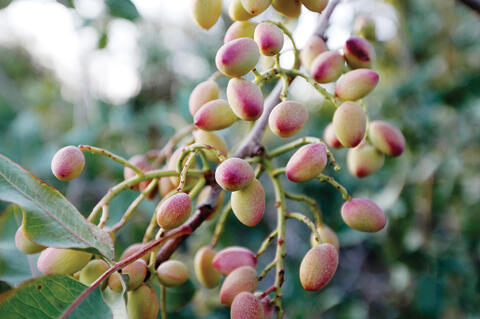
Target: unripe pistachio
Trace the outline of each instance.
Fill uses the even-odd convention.
[[[285,16],[291,18],[295,18],[299,16],[301,12],[301,1],[299,0],[272,0],[272,6],[276,11]]]
[[[42,251],[37,261],[37,267],[42,273],[46,275],[51,274],[62,274],[69,275],[75,273],[81,269],[90,261],[92,254],[81,251],[70,249],[57,248],[49,247]]]
[[[144,284],[135,290],[127,292],[127,310],[129,319],[156,319],[159,311],[159,304],[157,296],[155,290],[145,284]]]
[[[222,0],[190,0],[190,12],[193,19],[197,25],[205,29],[210,29],[217,21],[220,15],[222,6]]]
[[[367,17],[363,16],[356,18],[353,29],[353,33],[362,36],[371,41],[373,41],[376,39],[375,32],[375,24],[373,20]]]
[[[365,142],[364,142],[354,148],[348,150],[347,157],[347,166],[350,173],[354,176],[361,178],[366,177],[376,172],[383,167],[384,161],[385,156],[376,149],[376,148]]]
[[[333,123],[329,123],[325,129],[324,132],[323,137],[325,141],[330,147],[337,148],[342,148],[343,146],[341,142],[338,139],[335,134]]]
[[[335,89],[335,93],[338,98],[345,101],[354,101],[362,98],[369,94],[376,86],[379,80],[379,77],[377,73],[371,70],[367,69],[357,69],[348,72],[341,76],[336,83]]]
[[[122,274],[127,275],[129,277],[127,285],[127,290],[134,290],[138,288],[142,284],[145,279],[147,275],[147,264],[144,259],[139,259],[126,266],[122,270]],[[149,254],[146,255],[149,256]]]
[[[271,4],[271,0],[241,0],[242,5],[246,11],[253,15],[257,15],[261,13],[267,9],[270,5]]]
[[[185,222],[188,218],[192,209],[192,203],[190,197],[184,192],[173,195],[164,201],[160,203],[156,210],[156,216],[158,225],[166,230],[174,228],[179,226]]]
[[[224,189],[228,191],[237,191],[243,189],[249,185],[253,181],[254,177],[254,173],[253,169],[249,163],[242,159],[238,158],[229,158],[220,164],[217,168],[215,172],[215,178],[218,184]]]
[[[307,122],[309,115],[308,111],[304,105],[298,102],[294,101],[283,101],[274,107],[269,117],[269,126],[272,132],[277,136],[285,138],[290,137],[296,134],[304,125]]]
[[[383,121],[372,121],[369,125],[369,137],[375,147],[383,153],[390,156],[400,156],[403,152],[405,148],[405,139],[401,131],[390,123]]]
[[[212,262],[215,256],[214,251],[209,247],[206,246],[199,249],[196,254],[194,260],[194,270],[197,278],[200,283],[205,287],[210,289],[216,287],[219,283],[221,278],[221,274],[214,268]]]
[[[74,179],[79,176],[82,172],[84,168],[85,164],[85,158],[83,153],[78,147],[72,146],[66,146],[57,151],[52,159],[51,165],[51,169],[56,178],[62,181],[69,181]]]
[[[86,266],[81,269],[79,276],[79,281],[84,284],[88,286],[90,285],[109,269],[109,268],[108,264],[104,261],[100,259],[94,259],[89,262]]]
[[[254,268],[248,266],[244,266],[236,269],[227,276],[222,285],[220,292],[220,302],[227,306],[231,306],[234,299],[239,293],[244,292],[249,292],[253,293],[257,287],[258,282],[257,279],[257,274]]]
[[[215,81],[211,80],[207,80],[199,83],[193,90],[190,95],[189,100],[189,111],[193,117],[197,111],[205,104],[210,101],[218,99],[219,93],[219,89],[218,85]]]
[[[375,51],[372,45],[363,37],[353,36],[347,40],[343,49],[345,59],[350,66],[355,69],[360,68],[371,68],[375,60],[376,56]]]
[[[373,202],[369,200],[361,198],[353,198],[353,199],[344,203],[341,209],[341,214],[345,223],[352,228],[364,232],[376,232],[384,228],[386,221],[385,215],[381,208]]]
[[[120,258],[120,260],[124,260],[141,250],[148,244],[144,243],[134,243],[125,249]],[[142,257],[143,260],[148,261],[149,255],[147,254]]]
[[[233,300],[230,313],[231,315],[231,319],[264,319],[264,311],[263,306],[260,300],[255,297],[251,292],[244,291],[238,294]]]
[[[122,278],[121,279],[121,274],[118,272],[114,272],[108,279],[108,287],[112,290],[118,293],[121,293],[123,289],[121,282]]]
[[[317,230],[319,234],[321,243],[327,243],[331,244],[337,248],[337,250],[340,248],[339,241],[337,236],[335,232],[328,226],[324,224],[321,225],[323,226],[317,226]],[[315,240],[315,236],[313,232],[311,235],[310,241],[312,246],[316,246],[317,244]]]
[[[304,6],[311,11],[320,13],[324,10],[328,3],[328,0],[303,0],[301,1]]]
[[[238,191],[232,193],[231,198],[231,203],[232,209],[235,215],[240,222],[247,226],[252,227],[258,224],[261,220],[263,216],[265,208],[265,193],[262,184],[255,178],[248,186]]]
[[[249,13],[243,6],[241,2],[241,0],[231,0],[229,4],[228,13],[228,14],[232,20],[237,21],[245,21],[250,19],[254,17],[255,15]]]
[[[254,253],[250,250],[246,248],[237,246],[231,246],[223,249],[217,253],[213,259],[212,263],[214,268],[222,274],[226,275],[230,274],[233,270],[243,266],[249,266],[253,268],[257,267],[257,260]]]
[[[300,50],[300,59],[303,66],[309,71],[312,63],[317,56],[324,52],[328,50],[324,41],[320,36],[316,35],[312,35],[308,40],[304,47]]]
[[[286,175],[289,180],[293,182],[305,182],[317,177],[325,168],[327,163],[326,146],[322,143],[317,143],[303,146],[296,151],[289,160],[286,166]]]
[[[201,130],[195,130],[193,133],[194,138],[197,143],[208,145],[214,148],[218,151],[224,156],[227,156],[228,149],[225,140],[220,136],[212,132]],[[205,150],[205,154],[209,160],[217,163],[220,161],[217,156],[215,152],[211,150]]]
[[[275,25],[271,23],[267,22],[262,22],[256,27],[254,35],[254,39],[258,46],[262,54],[268,56],[272,56],[278,54],[281,50],[283,46],[284,42],[284,35],[281,29]]]
[[[182,284],[187,281],[189,276],[188,269],[185,264],[179,261],[175,260],[167,260],[159,265],[157,269],[157,274],[159,279],[162,284],[168,287],[174,287]]]
[[[158,184],[159,192],[162,197],[164,197],[168,194],[173,190],[175,189],[177,185],[173,184],[172,179],[173,178],[167,177],[163,177],[161,178],[160,178]]]
[[[177,171],[177,163],[183,151],[183,147],[179,147],[181,148],[176,149],[173,153],[168,161],[167,167],[169,171],[170,170]],[[171,182],[175,185],[175,187],[179,185],[180,180],[180,176],[171,176],[170,178]],[[186,186],[191,185],[196,179],[193,177],[187,177],[186,183]],[[182,162],[182,167],[184,166],[187,160],[187,156],[186,158],[185,156]],[[192,168],[196,166],[195,162],[193,162],[190,167]]]
[[[224,43],[226,43],[239,38],[249,38],[253,39],[254,35],[254,32],[257,25],[257,23],[250,21],[237,21],[230,25],[230,26],[226,31],[224,39]]]
[[[233,78],[229,80],[227,88],[227,98],[231,108],[237,117],[243,120],[250,121],[258,119],[261,115],[263,111],[264,100],[263,95],[259,87],[255,84],[242,78]]]
[[[217,202],[213,208],[213,210],[211,214],[207,218],[207,220],[210,220],[214,218],[222,206],[223,203],[225,198],[225,192],[221,191],[218,198]],[[211,189],[211,186],[207,186],[202,189],[197,197],[197,204],[202,202],[206,200],[208,196]]]
[[[316,57],[312,63],[310,70],[311,75],[317,82],[322,83],[327,83],[332,82],[338,79],[343,72],[345,65],[344,59],[339,52],[335,51],[328,51],[322,53]]]
[[[149,163],[145,155],[134,155],[127,161],[131,164],[135,166],[144,172],[149,171],[151,168]],[[137,172],[126,166],[125,165],[123,175],[124,173],[124,179],[126,180],[137,176]],[[149,181],[143,181],[132,186],[130,188],[135,190],[139,189],[142,191],[148,186],[151,181],[152,180],[147,180]],[[155,191],[153,191],[149,194],[154,195]]]
[[[195,126],[201,129],[209,131],[220,130],[226,128],[230,126],[235,122],[237,118],[230,107],[227,101],[221,99],[217,99],[206,103],[197,111],[194,117],[194,122]]]
[[[362,107],[358,104],[354,102],[345,102],[338,107],[334,114],[332,123],[333,125],[335,134],[344,147],[355,147],[361,142],[364,136],[366,128],[366,116]]]
[[[258,47],[254,40],[249,38],[239,38],[224,44],[217,52],[215,61],[218,69],[225,75],[231,77],[239,77],[247,73],[254,68],[258,61],[260,55]]]
[[[45,249],[46,247],[38,244],[34,242],[26,236],[23,229],[23,225],[18,228],[18,229],[15,235],[15,243],[17,248],[22,252],[26,254],[35,254]]]
[[[320,289],[326,285],[331,280],[335,273],[338,265],[338,251],[332,244],[324,243],[311,248],[305,255],[301,263],[299,273],[301,283],[304,289],[310,291],[315,291]]]

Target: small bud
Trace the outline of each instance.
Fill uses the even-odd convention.
[[[42,251],[37,261],[37,267],[42,273],[46,275],[51,274],[62,274],[69,275],[74,273],[80,270],[90,261],[92,254],[81,251],[70,249],[66,249],[49,247]]]
[[[393,156],[400,156],[403,152],[405,148],[405,139],[403,135],[400,130],[391,124],[387,122],[383,121],[372,121],[369,125],[369,135],[370,139],[376,148],[386,155]]]
[[[194,270],[197,278],[200,283],[205,287],[210,289],[216,287],[219,283],[221,278],[221,274],[214,268],[212,262],[215,256],[214,251],[209,247],[201,247],[197,252],[194,259]]]
[[[284,35],[281,29],[275,25],[271,23],[267,22],[262,22],[256,27],[254,35],[254,39],[258,46],[262,54],[268,56],[272,56],[278,54],[281,50],[283,46],[284,42]]]
[[[239,38],[249,38],[253,39],[254,35],[254,32],[257,25],[257,23],[250,21],[236,21],[228,28],[225,34],[224,41],[224,43],[226,43]]]
[[[231,196],[231,203],[232,209],[235,215],[240,222],[247,226],[252,227],[258,224],[261,220],[263,216],[265,208],[265,193],[262,184],[255,178],[248,186],[238,191],[233,192]]]
[[[202,130],[195,130],[193,133],[194,138],[197,143],[208,145],[214,148],[218,151],[224,156],[227,156],[228,149],[225,140],[221,136],[214,133]],[[219,163],[219,159],[213,150],[206,150],[205,154],[209,160],[214,162]]]
[[[312,63],[310,70],[311,75],[317,82],[322,83],[327,83],[332,82],[338,79],[343,72],[345,66],[345,62],[343,57],[336,51],[328,51],[322,53],[315,58]]]
[[[264,319],[264,311],[262,303],[252,293],[248,292],[240,292],[234,299],[231,306],[231,319]]]
[[[247,73],[254,68],[258,61],[260,55],[258,47],[254,40],[249,38],[240,38],[231,41],[223,45],[218,51],[215,59],[217,68],[225,75],[231,77],[239,77]]]
[[[160,264],[157,270],[158,278],[162,284],[168,287],[173,287],[178,286],[182,284],[187,281],[189,276],[188,273],[188,268],[182,262],[175,260],[169,260]]]
[[[328,226],[324,224],[322,226],[318,226],[317,229],[318,232],[322,243],[327,243],[331,244],[337,248],[337,250],[340,248],[339,241],[337,236],[335,232]],[[311,235],[311,241],[310,241],[312,246],[316,246],[317,244],[315,240],[315,236],[313,232]]]
[[[237,246],[231,246],[233,247],[228,247],[218,252],[213,259],[212,263],[214,268],[222,274],[226,275],[230,274],[233,270],[243,266],[249,266],[253,268],[257,267],[257,261],[254,253],[250,250],[246,248]]]
[[[333,123],[329,123],[325,129],[324,132],[323,137],[325,141],[330,147],[337,148],[342,148],[343,146],[341,142],[338,139],[335,134]]]
[[[156,216],[158,225],[166,230],[174,228],[179,226],[183,224],[188,218],[192,209],[192,205],[190,197],[185,193],[180,193],[173,195],[164,201],[160,203],[156,210]]]
[[[299,0],[272,0],[272,7],[279,13],[287,17],[291,18],[295,18],[299,16],[301,12],[301,1]]]
[[[341,209],[341,214],[345,223],[352,228],[364,232],[377,232],[384,228],[386,221],[385,215],[381,208],[373,202],[369,200],[361,198],[353,198],[353,199],[344,203]]]
[[[234,299],[238,294],[245,291],[253,293],[257,287],[257,274],[254,268],[248,266],[244,266],[236,269],[227,276],[222,285],[220,292],[220,302],[227,306],[231,306]]]
[[[349,172],[354,176],[361,178],[366,177],[376,172],[383,167],[384,163],[384,155],[372,146],[364,142],[354,148],[350,149],[347,154],[347,164]]]
[[[367,40],[362,37],[354,36],[347,40],[343,49],[345,59],[350,66],[355,69],[360,68],[371,68],[374,62],[376,57],[374,48]]]
[[[85,158],[83,152],[78,148],[74,146],[66,146],[57,151],[52,160],[51,165],[51,169],[53,173],[59,180],[64,181],[69,181],[74,179],[79,176],[82,172],[84,168],[85,164]]]
[[[18,228],[18,229],[15,235],[15,243],[17,248],[22,252],[26,254],[35,254],[45,249],[46,247],[38,244],[34,242],[26,236],[23,229],[23,225]]]
[[[220,15],[222,6],[222,0],[190,0],[190,12],[193,19],[199,27],[206,29],[210,29],[217,21]]]
[[[241,2],[241,0],[230,0],[228,11],[228,14],[230,18],[234,21],[245,21],[250,19],[254,17],[255,15],[249,13],[243,6]]]
[[[311,11],[315,12],[320,13],[325,9],[328,3],[328,0],[303,0],[301,1],[304,6]]]
[[[332,124],[333,122],[334,131],[339,141],[346,147],[355,147],[361,142],[364,136],[366,128],[366,116],[362,107],[358,104],[354,102],[345,102],[338,107],[334,114]]]
[[[272,132],[277,136],[285,138],[290,137],[296,134],[304,125],[307,122],[309,115],[308,111],[304,105],[298,102],[294,101],[283,101],[274,107],[269,117],[269,125]]]
[[[159,311],[159,304],[157,296],[155,290],[145,284],[134,290],[127,293],[127,310],[129,319],[156,319]]]
[[[143,259],[139,259],[126,266],[122,270],[122,274],[127,275],[129,277],[127,285],[127,290],[134,290],[138,288],[142,284],[145,279],[147,275],[147,263]],[[149,256],[149,254],[146,255]]]
[[[328,243],[324,243],[311,248],[304,257],[301,263],[299,274],[301,283],[304,289],[310,291],[316,291],[327,285],[334,275],[338,265],[338,251],[334,246]]]
[[[307,42],[300,52],[300,59],[304,67],[309,71],[312,63],[316,57],[327,50],[326,45],[324,41],[319,35],[314,35],[309,38]]]
[[[229,158],[222,163],[218,166],[215,172],[215,178],[218,184],[224,189],[228,191],[237,191],[243,189],[249,185],[253,181],[254,177],[254,173],[253,169],[250,164],[244,160],[239,158]]]
[[[369,94],[376,86],[379,80],[379,77],[377,73],[371,70],[367,69],[355,69],[357,70],[350,71],[342,75],[336,83],[335,89],[335,93],[338,98],[345,101],[354,101],[362,98]]]
[[[203,130],[210,131],[216,130],[220,130],[226,128],[230,126],[235,122],[237,118],[230,107],[227,101],[221,99],[217,99],[206,103],[196,112],[194,118],[194,122],[195,126]]]
[[[218,85],[215,81],[211,80],[207,80],[199,83],[192,91],[189,98],[189,111],[193,117],[197,111],[205,104],[210,101],[218,99],[219,93],[219,89]]]
[[[316,177],[325,169],[327,162],[326,148],[324,144],[320,143],[304,145],[296,151],[289,160],[286,166],[286,175],[289,180],[293,182],[306,182]]]
[[[252,121],[258,119],[262,114],[264,106],[264,100],[263,95],[259,87],[255,84],[247,80],[240,78],[231,78],[227,87],[227,100],[236,116],[245,121]]]
[[[88,262],[88,263],[80,272],[79,277],[79,281],[84,284],[88,286],[90,285],[109,269],[109,268],[108,264],[104,261],[100,259],[95,259]]]

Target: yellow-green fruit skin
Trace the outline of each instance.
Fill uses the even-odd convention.
[[[375,147],[376,148],[383,153],[390,156],[400,156],[403,152],[405,148],[405,139],[403,135],[400,130],[391,124],[387,122],[383,121],[372,121],[369,125],[369,137]]]
[[[283,138],[292,137],[304,126],[307,121],[309,117],[308,111],[304,105],[298,102],[294,101],[283,101],[274,107],[272,111],[269,116],[269,126],[272,132],[276,135]]]
[[[216,65],[220,72],[229,77],[240,77],[252,70],[258,62],[260,54],[258,46],[253,39],[247,38],[239,38],[224,44],[217,52],[215,61]]]
[[[94,259],[89,262],[80,272],[79,277],[79,281],[88,286],[91,284],[105,272],[109,269],[109,268],[108,264],[104,261],[100,259]]]
[[[311,11],[320,13],[321,12],[324,10],[328,3],[328,0],[303,0],[301,1],[304,6]]]
[[[360,178],[366,177],[373,174],[379,170],[383,167],[384,163],[385,156],[374,147],[364,142],[354,148],[348,150],[347,157],[347,166],[350,173],[354,176]]]
[[[245,21],[250,19],[254,17],[255,16],[254,14],[250,14],[243,6],[241,2],[241,0],[230,0],[228,11],[228,13],[231,19],[235,21]]]
[[[303,146],[296,151],[289,160],[286,166],[286,175],[289,180],[293,182],[306,182],[316,177],[325,169],[327,162],[326,146],[322,143],[316,143]]]
[[[203,130],[209,131],[220,130],[226,128],[230,126],[235,122],[237,118],[230,107],[227,101],[222,99],[218,99],[206,103],[197,111],[194,117],[194,122],[195,126]]]
[[[194,259],[194,271],[197,278],[200,283],[207,288],[211,289],[215,287],[219,284],[221,278],[221,274],[213,267],[212,262],[215,256],[215,252],[209,247],[201,247],[197,252]]]
[[[157,296],[154,290],[150,287],[144,284],[135,290],[131,291],[127,293],[127,310],[129,319],[156,319],[159,311],[159,304]]]
[[[225,141],[221,136],[214,133],[215,132],[210,132],[202,130],[194,130],[193,135],[196,143],[204,144],[210,146],[214,148],[222,154],[220,155],[226,156],[228,151],[227,145]],[[220,161],[214,151],[208,150],[205,153],[209,160],[218,163]]]
[[[23,226],[20,226],[17,231],[15,235],[15,243],[17,248],[21,251],[26,254],[35,254],[44,250],[46,247],[38,244],[34,242],[27,237],[26,236],[23,230]]]
[[[206,29],[210,29],[217,21],[220,15],[222,6],[222,0],[190,0],[190,12],[193,19],[199,27]]]
[[[159,203],[159,205],[156,210],[157,224],[161,227],[168,230],[179,226],[185,222],[190,215],[192,209],[192,205],[190,197],[185,193],[178,193],[173,195],[164,201]]]
[[[261,13],[267,9],[270,5],[272,0],[241,0],[242,5],[246,11],[253,15],[257,15]]]
[[[159,279],[162,284],[168,287],[174,287],[182,284],[187,281],[189,276],[188,272],[188,268],[182,262],[175,260],[168,260],[159,265],[157,269],[157,274]]]
[[[257,25],[255,22],[249,21],[236,21],[228,28],[225,34],[224,41],[224,43],[226,43],[236,39],[245,37],[246,38],[252,38],[252,40],[254,36],[254,32]]]
[[[51,169],[53,173],[59,180],[64,181],[70,181],[78,177],[82,172],[84,168],[85,164],[85,158],[82,151],[78,147],[72,146],[66,146],[57,151],[52,159],[51,165]]]
[[[197,111],[206,103],[213,100],[218,99],[219,93],[219,89],[218,85],[215,81],[211,80],[207,80],[200,83],[195,87],[190,95],[189,100],[189,111],[193,117]]]
[[[330,227],[326,225],[321,225],[323,226],[317,226],[317,230],[319,234],[321,243],[327,243],[331,244],[337,248],[337,251],[340,247],[339,240],[336,234]],[[312,246],[316,246],[317,244],[315,241],[315,237],[313,233],[312,233],[311,237],[311,241],[310,241]]]
[[[316,291],[327,285],[334,275],[338,265],[338,252],[336,247],[328,243],[323,243],[312,248],[307,252],[302,261],[300,266],[299,275],[301,283],[304,289],[308,291]]]
[[[264,319],[264,311],[263,306],[260,300],[255,297],[252,293],[248,292],[240,292],[234,299],[231,306],[231,319]]]
[[[363,37],[353,36],[347,40],[343,49],[345,59],[350,66],[355,69],[358,68],[371,68],[375,60],[376,56],[375,51],[372,45]]]
[[[92,254],[80,251],[69,249],[57,248],[49,247],[42,251],[37,261],[37,267],[42,273],[46,275],[51,274],[62,274],[69,275],[74,273],[80,270],[90,261]]]
[[[265,195],[263,187],[257,179],[254,179],[248,186],[238,191],[232,193],[231,200],[232,209],[235,215],[240,222],[247,226],[252,227],[258,224],[261,220],[263,216],[265,208]]]
[[[334,133],[343,146],[348,147],[355,147],[361,142],[365,134],[366,128],[366,117],[365,112],[359,104],[354,102],[345,102],[340,105],[334,113],[333,120]]]
[[[143,259],[139,259],[128,265],[122,269],[122,274],[127,275],[129,277],[127,285],[127,290],[133,290],[137,288],[142,284],[145,279],[147,275],[147,263]]]
[[[114,291],[118,293],[121,293],[123,289],[121,282],[121,274],[118,272],[114,272],[108,279],[108,287]]]
[[[353,34],[357,34],[373,42],[376,38],[376,30],[375,24],[373,20],[367,17],[363,16],[356,18],[353,29]]]
[[[317,56],[312,63],[311,67],[310,72],[312,76],[317,82],[322,83],[327,83],[335,81],[343,72],[345,66],[345,62],[343,57],[336,51],[327,51],[329,52],[324,52]]]
[[[231,306],[234,299],[238,294],[245,291],[248,292],[253,293],[257,287],[258,282],[257,279],[257,274],[254,268],[248,266],[244,266],[236,269],[227,276],[222,285],[220,292],[220,302],[227,306]]]
[[[167,166],[168,170],[170,170],[177,171],[178,167],[177,166],[178,159],[179,159],[181,155],[183,150],[182,148],[177,148],[171,156],[168,162]],[[180,181],[180,177],[176,176],[171,176],[170,179],[174,186],[174,188],[178,186]],[[187,177],[186,185],[191,185],[195,180],[195,178],[191,177]],[[188,158],[185,157],[182,162],[182,168]],[[195,167],[195,161],[190,167],[192,168]]]
[[[291,18],[295,18],[299,16],[301,12],[301,1],[299,0],[272,0],[272,6],[276,11],[285,16]]]
[[[356,69],[348,72],[341,76],[337,81],[335,87],[335,93],[338,98],[344,101],[355,101],[364,97],[370,93],[376,86],[379,80],[379,75],[375,72],[371,70],[362,68],[364,69]]]
[[[314,35],[307,40],[307,42],[300,52],[300,59],[303,66],[308,70],[310,70],[312,63],[316,57],[327,50],[326,44],[320,36]]]
[[[364,232],[377,232],[384,228],[386,221],[385,214],[379,206],[373,202],[369,200],[361,198],[354,198],[344,203],[341,209],[341,214],[344,221],[347,225],[356,230]]]

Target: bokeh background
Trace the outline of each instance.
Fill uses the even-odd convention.
[[[364,235],[345,226],[340,217],[341,197],[333,188],[313,182],[299,186],[285,181],[287,189],[314,197],[322,208],[325,221],[338,233],[341,243],[340,266],[332,282],[319,293],[303,292],[297,276],[300,260],[309,247],[308,232],[295,221],[288,222],[287,243],[288,256],[284,300],[288,318],[384,319],[393,318],[480,318],[480,15],[457,0],[344,0],[334,12],[327,32],[329,48],[340,49],[358,17],[367,17],[375,21],[377,61],[375,69],[380,75],[380,84],[367,100],[370,118],[387,120],[398,126],[407,138],[408,149],[400,158],[388,159],[384,168],[373,176],[358,181],[344,169],[334,176],[355,195],[374,199],[386,212],[389,224],[380,233]],[[225,11],[217,24],[208,32],[197,28],[189,17],[188,1],[101,0],[1,0],[0,11],[0,151],[64,193],[86,215],[107,189],[122,179],[122,168],[102,158],[87,155],[87,169],[78,180],[68,183],[56,181],[50,171],[50,160],[57,149],[67,144],[89,144],[105,148],[126,157],[162,146],[176,130],[192,123],[188,108],[189,93],[196,84],[215,72],[214,57],[231,22]],[[193,278],[190,283],[170,293],[169,309],[178,309],[170,318],[228,318],[228,310],[219,304],[217,291],[206,291]],[[0,239],[0,279],[15,284],[39,274],[33,266],[35,257],[27,259],[12,248],[15,225],[2,224]],[[266,218],[257,228],[243,227],[233,216],[229,220],[219,246],[240,245],[256,250],[263,238],[275,225],[272,189],[265,180],[268,199]],[[312,115],[302,134],[321,136],[325,126],[331,119],[333,109],[301,81],[295,80],[290,95],[308,105]],[[156,201],[144,203],[128,226],[120,232],[116,244],[118,253],[133,241],[140,241]],[[174,255],[191,266],[194,250],[210,241],[214,222],[208,222]],[[284,21],[292,31],[299,47],[303,46],[318,20],[318,15],[304,11],[300,19]],[[129,190],[113,202],[110,210],[114,222],[136,196]],[[221,132],[232,148],[245,131],[245,126],[236,123],[233,128]],[[265,140],[269,146],[283,142],[267,133]],[[270,261],[274,251],[269,250],[259,262],[263,266]],[[345,150],[334,151],[340,164],[345,164]],[[281,64],[291,64],[292,54],[287,48]],[[259,18],[282,19],[271,10]],[[308,211],[303,205],[289,205],[290,210]],[[273,279],[267,276],[260,288],[268,287]],[[280,165],[289,157],[283,157],[276,162]]]

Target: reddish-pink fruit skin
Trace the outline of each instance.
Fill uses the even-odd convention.
[[[369,69],[357,69],[348,72],[338,79],[336,83],[335,89],[335,93],[338,98],[344,101],[355,101],[364,97],[370,93],[376,86],[379,80],[379,75],[375,72]]]
[[[346,41],[343,51],[345,59],[349,65],[353,68],[370,68],[375,59],[375,52],[373,46],[369,42],[369,41],[362,37],[355,36],[350,38]]]
[[[179,193],[170,197],[161,204],[158,208],[156,212],[157,222],[159,226],[165,229],[171,229],[181,225],[187,220],[190,214],[192,207],[192,203],[190,197],[185,193]]]
[[[307,121],[309,116],[308,110],[301,103],[294,101],[283,101],[274,107],[269,117],[269,124],[270,128],[275,135],[285,138],[290,137],[296,134],[304,125]]]
[[[301,263],[299,272],[301,284],[306,291],[315,291],[322,288],[331,280],[334,275],[338,265],[338,251],[332,244],[324,243],[310,249],[304,257]]]
[[[332,121],[335,134],[344,147],[355,147],[362,141],[366,130],[366,117],[365,112],[361,106],[357,103],[349,101],[341,104],[336,110]]]
[[[257,45],[253,39],[247,38],[239,38],[224,44],[218,51],[215,59],[217,68],[224,74],[231,77],[238,77],[244,75],[254,68],[259,58],[259,50]]]
[[[236,21],[228,28],[225,34],[224,40],[224,44],[225,43],[229,42],[238,38],[246,37],[254,39],[253,38],[255,29],[257,24],[255,22],[249,21]]]
[[[353,198],[353,199],[344,203],[341,209],[341,214],[345,223],[352,228],[364,232],[377,232],[384,228],[386,221],[385,215],[381,208],[373,202],[369,200],[361,198]]]
[[[229,82],[227,88],[227,97],[229,104],[236,116],[243,120],[250,121],[258,119],[262,114],[264,106],[264,100],[263,95],[259,87],[250,81],[240,78],[232,78]]]
[[[221,99],[217,99],[208,102],[201,107],[195,114],[194,118],[194,122],[195,126],[199,128],[207,131],[220,130],[228,127],[234,123],[236,119],[235,115],[232,111],[227,101]]]
[[[80,175],[83,170],[85,163],[85,158],[83,152],[78,148],[74,146],[66,146],[57,151],[52,160],[51,165],[51,169],[54,175],[60,180],[65,181],[69,181],[74,179]]]
[[[265,208],[265,195],[263,185],[255,178],[246,188],[233,192],[231,196],[231,200],[232,210],[239,221],[246,226],[253,227],[257,225],[261,220],[264,214]]]
[[[259,48],[261,53],[267,56],[272,56],[280,52],[283,46],[284,42],[284,38],[283,33],[280,28],[273,24],[268,22],[263,22],[258,25],[255,30],[254,35],[254,39],[257,44]]]
[[[258,282],[256,277],[257,275],[255,269],[249,266],[244,266],[236,269],[227,276],[222,285],[220,292],[220,302],[227,306],[231,306],[234,298],[240,293],[245,291],[253,293],[257,287]]]
[[[234,299],[231,306],[231,319],[264,319],[264,312],[262,303],[250,292],[240,292]]]
[[[206,103],[213,100],[218,99],[219,92],[219,88],[216,82],[212,80],[208,80],[200,83],[193,89],[189,98],[189,111],[193,117],[197,111]]]
[[[254,177],[254,172],[252,167],[245,160],[238,158],[229,158],[220,164],[217,168],[215,172],[215,178],[218,184],[224,189],[228,191],[237,191],[246,187],[253,181]]]
[[[334,130],[333,124],[331,123],[329,123],[325,129],[324,132],[323,137],[325,141],[330,147],[337,148],[343,148],[343,146],[336,136]]]
[[[216,254],[212,261],[213,267],[219,272],[224,275],[228,275],[234,270],[240,267],[245,266],[249,266],[255,268],[257,265],[257,260],[253,252],[246,248],[237,246],[234,246],[223,249]]]
[[[293,182],[306,182],[316,177],[325,169],[327,162],[326,148],[324,144],[319,143],[302,146],[294,153],[286,165],[286,175],[289,180]]]
[[[271,299],[267,296],[261,300],[261,302],[263,307],[264,315],[264,319],[271,319],[273,316],[274,311],[274,307],[273,304],[270,303]]]
[[[350,173],[355,176],[359,178],[363,178],[375,173],[383,167],[384,161],[384,155],[372,146],[365,142],[361,142],[357,147],[350,149],[347,154],[347,166]]]
[[[329,52],[324,52],[317,56],[313,61],[310,70],[311,75],[317,82],[322,83],[328,83],[337,80],[342,73],[344,68],[344,59],[339,52],[335,51],[327,51]]]
[[[400,156],[403,152],[405,148],[405,139],[403,135],[400,130],[391,124],[387,122],[383,121],[372,121],[369,125],[369,135],[372,142],[377,149],[386,154],[392,156]]]

